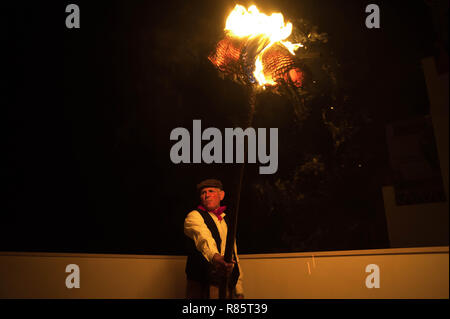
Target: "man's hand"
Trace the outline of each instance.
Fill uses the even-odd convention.
[[[228,277],[231,273],[235,264],[235,261],[231,262],[233,263],[228,263],[224,260],[224,256],[221,255],[216,253],[213,257],[212,263],[217,271],[223,275],[225,275],[225,273]]]

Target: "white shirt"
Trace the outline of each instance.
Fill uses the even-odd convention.
[[[216,254],[220,254],[218,248],[210,230],[205,223],[203,218],[198,211],[194,210],[189,213],[186,218],[184,224],[184,233],[195,242],[195,245],[198,251],[202,253],[205,258],[211,263],[214,255]],[[217,216],[210,212],[209,213],[214,221],[218,229],[221,241],[221,251],[223,256],[225,250],[227,233],[227,226],[224,220],[225,213],[221,213],[222,220],[219,220]],[[243,294],[243,284],[242,286],[243,273],[239,261],[236,242],[235,241],[234,248],[237,264],[240,274],[236,286],[236,294]]]

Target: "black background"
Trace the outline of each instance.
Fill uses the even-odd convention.
[[[65,1],[39,1],[1,5],[7,14],[7,92],[1,118],[2,167],[1,179],[7,190],[2,192],[0,250],[115,253],[184,254],[183,219],[197,204],[196,184],[203,179],[213,177],[221,179],[226,187],[226,204],[233,207],[239,175],[239,164],[173,164],[168,154],[174,142],[168,139],[172,129],[183,126],[192,132],[192,119],[202,119],[202,129],[212,126],[221,129],[242,126],[248,110],[246,89],[232,81],[221,79],[207,57],[221,37],[226,15],[235,6],[233,1],[192,1],[76,1],[81,11],[81,29],[66,29]],[[336,120],[347,119],[354,125],[339,153],[334,152],[334,140],[321,118],[322,111],[330,112],[330,96],[318,94],[312,99],[310,116],[295,122],[290,99],[264,92],[258,96],[254,127],[279,127],[279,168],[275,175],[259,175],[256,163],[247,166],[242,195],[238,235],[239,251],[246,253],[389,248],[381,187],[391,182],[384,128],[388,123],[429,114],[429,104],[420,59],[435,54],[436,35],[429,6],[423,1],[377,1],[381,11],[381,29],[366,29],[365,24],[367,1],[297,1],[254,1],[263,12],[283,12],[287,21],[305,19],[328,35],[328,42],[317,46],[323,58],[311,62],[311,70],[331,60],[338,83],[335,87],[340,96],[330,117]],[[295,200],[279,186],[292,178],[296,168],[317,157],[325,168],[298,187],[303,200]],[[318,70],[315,77],[325,76]]]

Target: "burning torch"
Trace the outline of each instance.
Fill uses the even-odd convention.
[[[269,16],[260,12],[256,6],[251,6],[247,9],[240,5],[236,5],[234,9],[229,15],[226,21],[225,32],[225,37],[217,43],[216,49],[208,58],[219,71],[226,76],[249,88],[250,92],[249,101],[250,108],[247,127],[251,127],[255,110],[256,98],[257,93],[263,90],[272,90],[277,93],[279,87],[286,86],[299,90],[303,88],[305,81],[305,73],[295,55],[295,51],[303,45],[299,43],[292,43],[287,40],[292,32],[292,23],[285,23],[282,13],[273,13]],[[233,222],[228,233],[224,258],[227,263],[232,262],[233,249],[235,241],[241,192],[245,163],[241,167],[237,195],[236,211],[234,215]],[[227,298],[228,278],[226,277],[220,287],[219,293],[220,299]]]

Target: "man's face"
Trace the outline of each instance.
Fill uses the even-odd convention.
[[[216,209],[221,206],[220,205],[221,200],[223,200],[225,192],[223,191],[218,188],[210,187],[206,187],[201,190],[200,195],[201,202],[203,207],[204,207],[209,211],[211,211]]]

